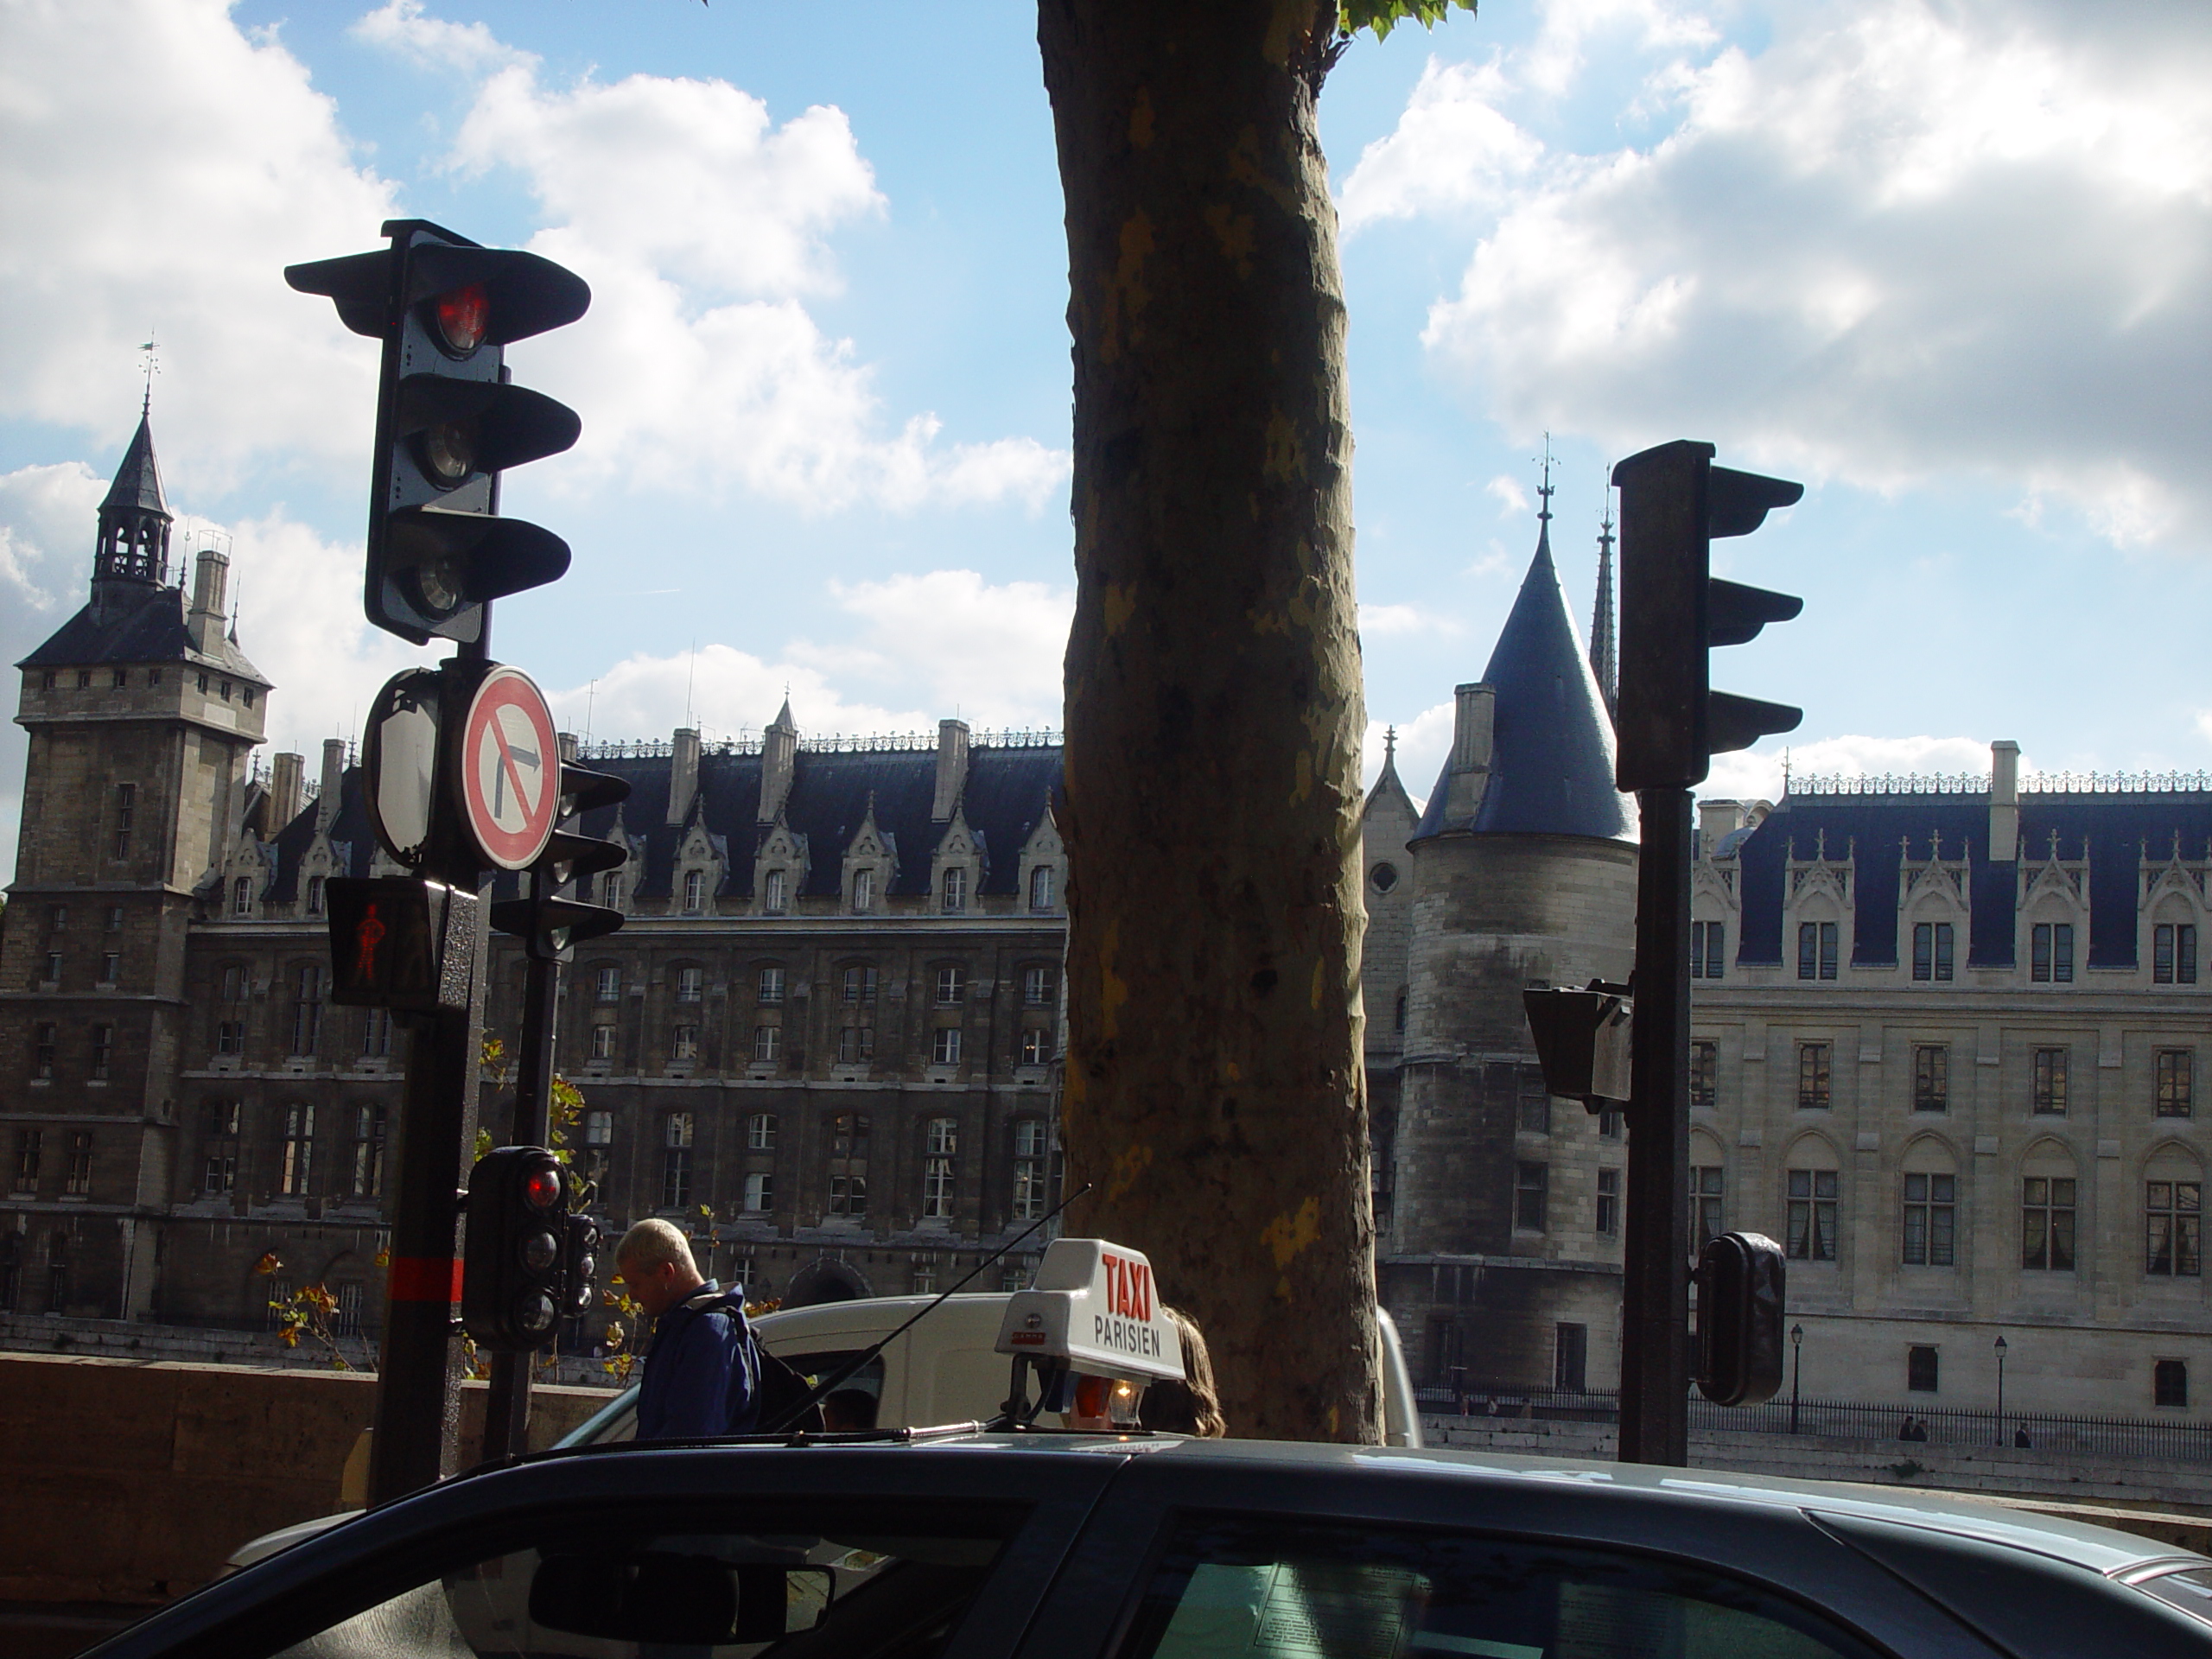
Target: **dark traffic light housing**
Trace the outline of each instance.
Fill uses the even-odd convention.
[[[563,762],[560,773],[561,798],[554,832],[544,853],[530,869],[530,895],[493,904],[489,916],[493,930],[521,938],[526,955],[538,960],[563,963],[572,959],[574,944],[619,931],[624,920],[622,911],[564,894],[569,885],[626,865],[628,849],[619,841],[577,835],[572,826],[583,812],[622,803],[632,791],[626,779]]]
[[[1764,1235],[1738,1232],[1712,1237],[1700,1254],[1693,1279],[1698,1293],[1694,1373],[1698,1389],[1710,1400],[1725,1406],[1758,1404],[1772,1397],[1780,1388],[1783,1370],[1783,1333],[1786,1299],[1786,1263],[1781,1246]]]
[[[371,622],[421,645],[435,635],[466,643],[482,638],[484,602],[558,579],[570,563],[567,543],[541,526],[498,517],[498,475],[505,469],[569,448],[582,429],[575,413],[550,397],[512,384],[503,361],[505,345],[575,321],[589,307],[589,287],[567,269],[527,251],[487,249],[423,219],[386,221],[389,249],[289,267],[285,277],[296,290],[330,296],[346,327],[383,341],[368,536],[365,608]]]
[[[1624,1109],[1630,1100],[1633,1006],[1626,987],[1594,980],[1583,990],[1535,985],[1523,990],[1524,1009],[1549,1095],[1580,1100],[1588,1110],[1599,1113]]]
[[[1713,444],[1676,440],[1618,462],[1611,477],[1621,493],[1620,652],[1617,703],[1617,784],[1624,791],[1692,787],[1708,775],[1710,755],[1746,748],[1763,736],[1794,729],[1803,718],[1799,709],[1710,690],[1708,649],[1747,642],[1770,623],[1791,620],[1802,610],[1802,599],[1710,577],[1710,538],[1748,534],[1760,527],[1769,512],[1802,499],[1801,484],[1713,466]]]
[[[565,1170],[552,1151],[537,1147],[505,1147],[486,1153],[470,1173],[461,1307],[464,1327],[481,1348],[527,1351],[550,1343],[562,1319],[576,1310],[580,1288],[572,1282],[571,1262],[590,1259],[588,1249],[579,1251],[569,1211]]]

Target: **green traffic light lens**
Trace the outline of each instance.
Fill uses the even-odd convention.
[[[425,616],[442,620],[454,613],[466,602],[460,565],[449,558],[439,555],[423,561],[410,571],[416,604]]]
[[[477,471],[477,448],[473,423],[442,422],[429,427],[421,435],[419,448],[425,472],[438,483],[450,489],[464,482]]]
[[[515,1305],[515,1326],[523,1333],[535,1335],[550,1331],[558,1319],[558,1311],[550,1298],[543,1292],[532,1291],[524,1295]]]

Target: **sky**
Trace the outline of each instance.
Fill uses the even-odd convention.
[[[0,0],[0,647],[17,661],[84,602],[99,501],[137,422],[153,340],[152,422],[180,550],[227,549],[243,648],[271,680],[270,750],[353,734],[383,678],[435,657],[366,626],[359,599],[377,349],[282,281],[285,264],[377,247],[383,219],[411,215],[569,264],[594,292],[582,321],[509,350],[517,378],[579,410],[576,449],[507,475],[503,510],[557,531],[575,555],[564,581],[499,604],[492,653],[534,674],[566,724],[603,739],[758,731],[787,694],[804,734],[1059,727],[1060,663],[1072,600],[1065,239],[1031,6],[636,0],[625,6],[188,0]],[[1443,761],[1454,683],[1478,678],[1535,545],[1538,457],[1554,455],[1554,543],[1570,607],[1586,628],[1609,462],[1669,438],[1713,442],[1724,463],[1802,480],[1804,500],[1749,538],[1715,543],[1715,573],[1805,596],[1803,618],[1714,659],[1717,685],[1805,709],[1799,731],[1717,762],[1706,793],[1774,797],[1793,772],[1984,771],[1992,739],[2018,740],[2031,770],[2200,770],[2212,765],[2212,696],[2196,660],[2211,587],[2212,10],[2051,0],[1485,0],[1479,15],[1353,43],[1322,96],[1350,313],[1358,574],[1372,779],[1390,725],[1416,798]],[[12,868],[25,738],[0,733],[0,858]]]

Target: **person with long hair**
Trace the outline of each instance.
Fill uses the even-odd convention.
[[[1210,1438],[1224,1437],[1226,1431],[1205,1341],[1196,1322],[1179,1309],[1163,1306],[1161,1311],[1176,1325],[1185,1373],[1183,1382],[1154,1381],[1146,1389],[1139,1407],[1139,1422],[1145,1430]]]

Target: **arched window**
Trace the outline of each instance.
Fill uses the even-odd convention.
[[[2145,1273],[2153,1278],[2196,1278],[2202,1276],[2202,1167],[2188,1149],[2171,1145],[2159,1149],[2145,1166],[2144,1191]]]
[[[1958,1183],[1955,1159],[1948,1146],[1932,1136],[1921,1136],[1907,1147],[1901,1167],[1900,1261],[1905,1266],[1952,1268],[1956,1265]]]
[[[2073,1155],[2060,1143],[2046,1140],[2031,1147],[2023,1165],[2021,1181],[2021,1258],[2023,1268],[2029,1271],[2074,1272],[2076,1260],[2078,1181]]]
[[[1839,1230],[1840,1170],[1835,1149],[1822,1137],[1809,1135],[1801,1137],[1789,1150],[1785,1172],[1785,1249],[1788,1258],[1813,1262],[1834,1262],[1837,1256]]]

